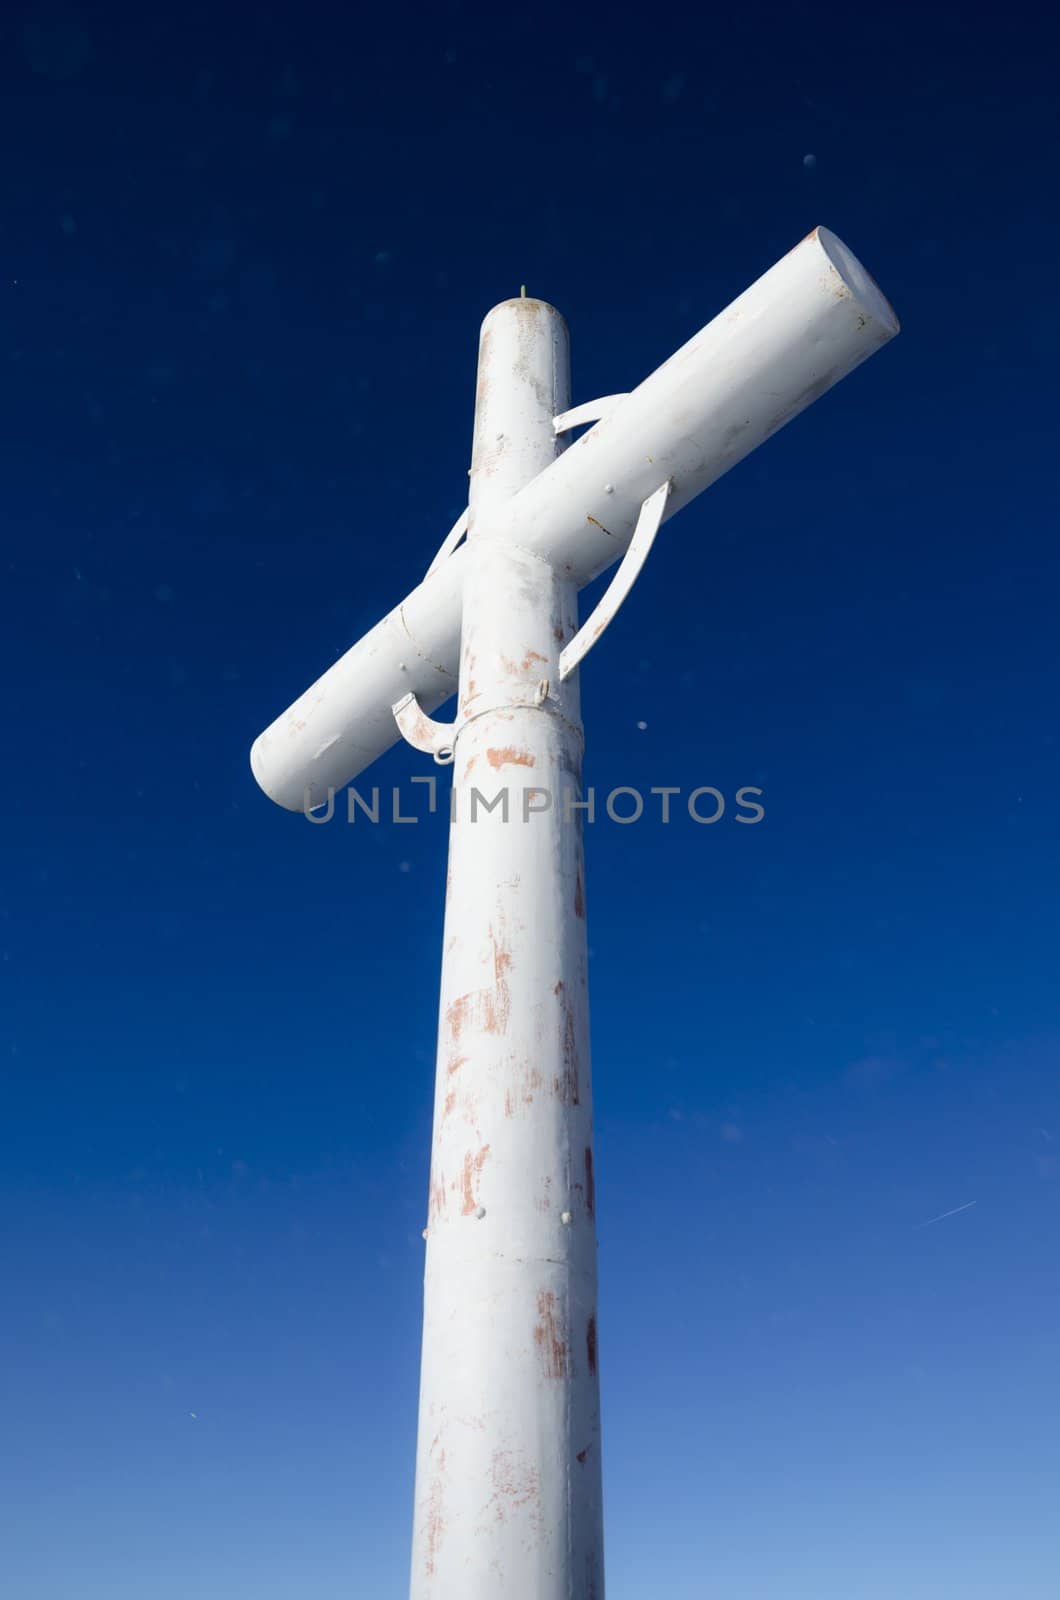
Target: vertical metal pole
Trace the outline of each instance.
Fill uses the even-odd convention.
[[[576,675],[561,685],[557,656],[577,627],[576,590],[569,579],[536,556],[490,537],[495,512],[558,454],[551,418],[569,406],[568,338],[564,319],[549,305],[525,297],[496,306],[483,323],[480,345],[465,583],[428,1227],[411,1598],[424,1600],[603,1600],[602,1513],[596,1318],[596,1260],[580,779],[582,743]]]

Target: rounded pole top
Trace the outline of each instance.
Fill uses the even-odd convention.
[[[536,298],[535,294],[528,294],[525,282],[519,294],[512,294],[511,298],[493,305],[482,320],[481,335],[494,322],[502,317],[516,317],[523,326],[532,326],[542,318],[558,324],[567,332],[567,321],[562,313],[546,301]]]

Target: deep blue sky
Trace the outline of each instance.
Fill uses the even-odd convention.
[[[1047,1600],[1057,1593],[1059,1136],[1056,906],[1060,897],[1055,392],[1058,357],[1055,40],[1032,8],[720,8],[337,7],[23,7],[0,23],[5,791],[0,938],[3,1026],[0,1576],[13,1600],[392,1600],[406,1586],[445,827],[314,828],[270,805],[252,783],[246,753],[257,731],[414,583],[463,501],[479,319],[525,282],[571,321],[576,399],[632,386],[819,221],[837,230],[877,276],[903,319],[902,337],[670,524],[626,610],[583,672],[590,783],[762,785],[762,825],[596,826],[588,836],[609,1600]],[[423,768],[400,749],[379,765],[384,784]]]

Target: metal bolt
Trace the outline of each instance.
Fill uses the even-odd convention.
[[[422,1230],[422,1237],[425,1241],[428,1238],[429,1230],[427,1227]]]
[[[479,1205],[474,1212],[476,1219],[480,1220],[484,1218],[486,1214],[485,1208]]]
[[[566,1226],[570,1225],[572,1221],[572,1213],[569,1211],[565,1211],[561,1213],[560,1220],[563,1225]]]
[[[604,485],[604,492],[609,495],[613,494],[614,490],[614,485],[609,483]]]

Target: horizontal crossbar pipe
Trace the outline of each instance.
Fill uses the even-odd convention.
[[[582,587],[621,558],[631,541],[642,504],[668,479],[673,486],[665,509],[666,520],[896,335],[899,325],[893,310],[870,276],[834,234],[818,227],[491,517],[479,534],[512,540]],[[428,715],[456,689],[466,547],[460,546],[258,738],[250,756],[255,777],[270,798],[292,810],[323,803],[393,744],[398,735],[390,707],[411,692]]]

